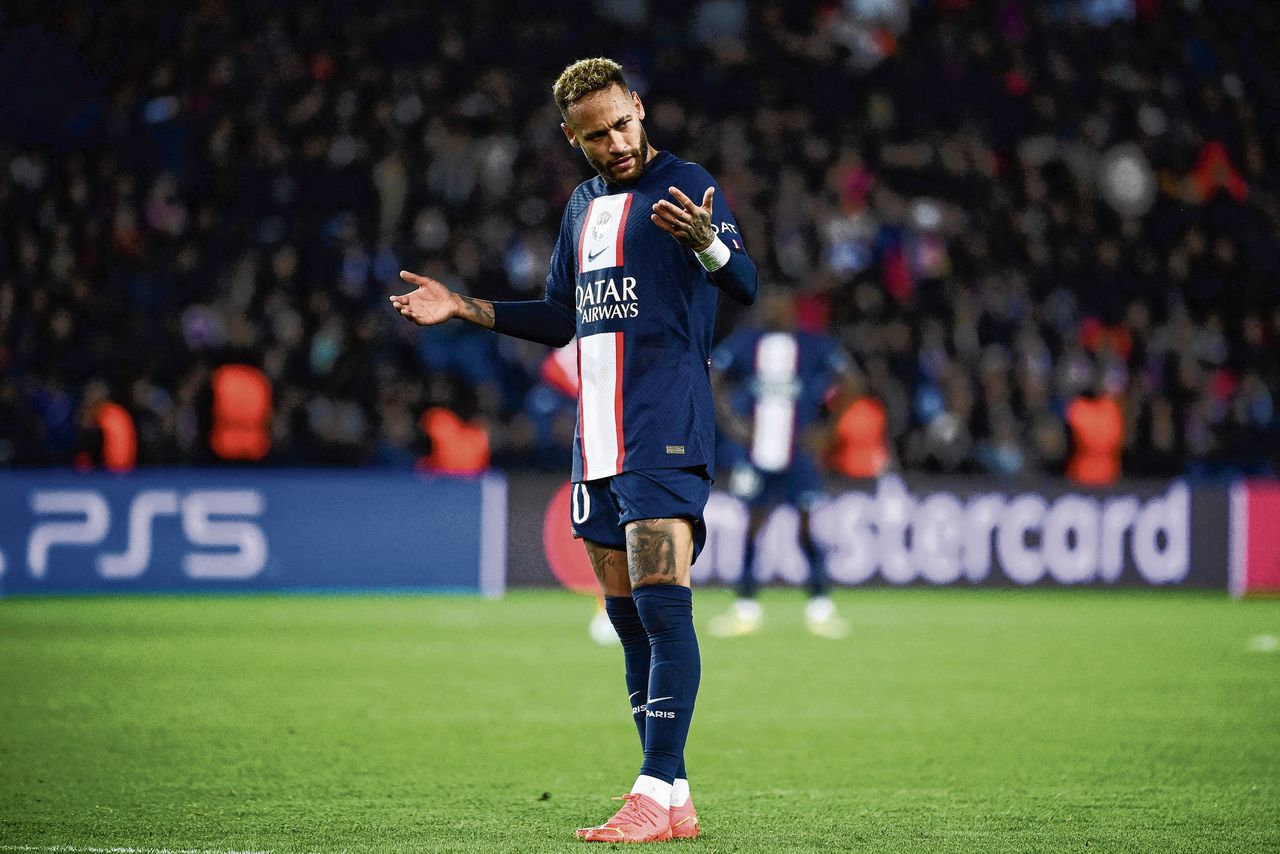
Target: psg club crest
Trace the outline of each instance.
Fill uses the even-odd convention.
[[[606,235],[605,226],[611,221],[612,217],[608,210],[603,210],[597,217],[593,227],[592,234],[593,238],[598,241],[605,239]]]
[[[579,258],[578,272],[583,273],[623,266],[624,236],[631,196],[631,192],[594,198],[585,214],[578,248]]]

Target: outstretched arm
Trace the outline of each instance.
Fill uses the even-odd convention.
[[[473,298],[453,292],[437,281],[428,277],[403,271],[399,274],[405,282],[417,286],[415,291],[390,297],[391,302],[402,316],[420,325],[437,325],[455,317],[497,332],[558,347],[566,345],[575,333],[574,319],[568,311],[549,298],[544,300],[495,302]]]
[[[495,313],[493,303],[464,296],[450,290],[437,280],[402,270],[399,277],[406,283],[417,286],[415,290],[406,294],[390,296],[390,300],[401,315],[419,325],[427,326],[436,325],[457,317],[488,329],[494,328]]]

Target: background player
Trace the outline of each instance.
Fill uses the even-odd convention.
[[[700,676],[700,657],[693,627],[689,569],[706,536],[702,515],[709,494],[715,447],[715,414],[707,367],[719,289],[749,305],[757,290],[756,270],[736,236],[724,243],[717,234],[738,235],[737,225],[710,175],[701,167],[652,148],[641,124],[646,113],[638,95],[627,88],[619,64],[597,57],[566,67],[553,88],[567,142],[581,151],[598,176],[578,186],[566,206],[542,301],[490,302],[455,294],[430,277],[401,273],[417,290],[390,299],[402,315],[422,325],[438,324],[457,317],[495,331],[556,346],[566,345],[576,333],[579,382],[578,421],[573,453],[571,518],[575,535],[584,539],[623,649],[629,704],[645,750],[640,773],[620,810],[605,824],[579,831],[589,841],[657,841],[699,833],[684,768],[684,751]]]
[[[846,636],[848,629],[829,597],[824,557],[811,534],[811,510],[824,491],[813,451],[823,431],[820,419],[830,392],[838,385],[848,385],[852,378],[850,359],[836,341],[828,336],[797,331],[791,296],[775,293],[759,303],[760,324],[735,331],[716,348],[712,360],[712,380],[720,429],[731,444],[730,457],[734,460],[728,489],[748,506],[750,512],[741,573],[737,586],[739,599],[729,612],[714,619],[711,628],[717,636],[749,635],[759,629],[764,611],[758,601],[754,570],[757,537],[773,508],[788,503],[799,512],[799,540],[808,564],[810,600],[805,611],[806,626],[815,635],[833,638]]]

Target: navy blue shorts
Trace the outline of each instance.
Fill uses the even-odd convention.
[[[610,548],[626,551],[625,527],[628,522],[645,519],[686,518],[693,523],[694,560],[705,545],[706,531],[703,514],[713,483],[703,466],[688,468],[652,469],[629,471],[607,478],[573,484],[570,505],[573,536]]]
[[[776,472],[763,471],[744,459],[739,461],[733,466],[729,480],[729,491],[753,509],[762,509],[784,504],[803,510],[810,510],[823,494],[823,486],[820,474],[814,460],[809,455],[797,452],[793,455],[790,465],[782,471]]]

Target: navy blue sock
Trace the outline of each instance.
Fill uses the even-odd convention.
[[[647,700],[650,669],[650,641],[642,623],[634,601],[630,596],[605,596],[605,610],[622,644],[624,658],[625,680],[630,706],[643,750],[645,738],[645,704]]]
[[[604,596],[605,610],[622,644],[624,657],[625,679],[634,722],[638,732],[642,749],[645,743],[646,713],[651,661],[650,641],[641,621],[633,598],[629,596],[621,597]],[[687,778],[683,757],[676,772],[676,777],[682,779]]]
[[[740,598],[745,599],[754,598],[756,593],[756,585],[754,573],[754,566],[756,550],[756,537],[749,531],[744,544],[742,571],[737,584],[737,590]]]
[[[825,561],[825,554],[810,537],[802,539],[802,548],[809,564],[808,590],[811,597],[818,597],[827,595],[829,586]]]
[[[634,602],[650,642],[651,658],[646,719],[644,762],[639,773],[668,782],[683,776],[683,756],[700,678],[700,655],[692,618],[691,589],[671,584],[654,584],[633,589]]]

